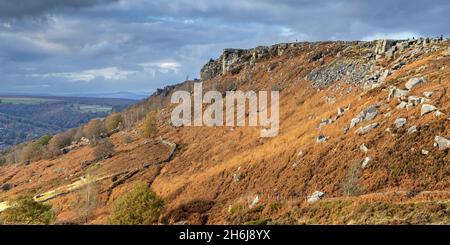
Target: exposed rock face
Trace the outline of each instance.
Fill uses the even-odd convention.
[[[393,40],[378,40],[374,42],[376,42],[375,49],[375,54],[378,55],[382,55],[384,54],[395,45],[397,41]]]
[[[213,78],[219,75],[225,74],[229,72],[233,74],[237,73],[245,66],[250,66],[254,65],[258,61],[264,59],[283,55],[286,49],[290,46],[302,45],[301,43],[297,43],[289,44],[284,43],[270,46],[262,46],[252,49],[244,50],[246,49],[225,49],[220,57],[216,60],[211,59],[206,65],[204,65],[200,72],[201,80],[208,80]]]

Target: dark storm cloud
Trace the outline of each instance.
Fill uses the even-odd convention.
[[[68,91],[74,92],[133,91],[150,91],[161,86],[182,81],[187,76],[196,78],[201,67],[208,59],[218,56],[223,48],[245,48],[282,42],[292,42],[296,40],[367,40],[381,38],[407,38],[422,36],[450,35],[450,1],[438,0],[425,1],[417,0],[378,1],[346,0],[337,1],[333,0],[243,0],[223,1],[201,0],[96,0],[61,1],[55,0],[22,0],[8,1],[0,0],[0,91],[64,93]]]
[[[0,0],[0,18],[15,18],[27,16],[34,16],[39,15],[51,10],[60,9],[77,9],[85,7],[93,6],[99,4],[118,1],[116,0]]]

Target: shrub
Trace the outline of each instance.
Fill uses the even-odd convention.
[[[12,207],[0,213],[0,219],[1,223],[6,224],[36,224],[40,225],[49,224],[53,221],[54,217],[53,211],[50,205],[43,204],[36,202],[30,197],[22,197],[13,202],[14,203]]]
[[[54,155],[58,155],[59,154],[61,149],[71,144],[74,131],[69,131],[61,133],[60,133],[56,135],[49,141],[48,146],[49,151]]]
[[[361,193],[361,189],[359,183],[359,179],[361,175],[361,168],[359,163],[355,162],[350,167],[345,178],[343,184],[342,182],[342,187],[345,194],[345,195],[350,196],[355,196],[360,194]]]
[[[0,153],[0,166],[6,164],[7,158],[6,160],[6,155],[4,153]]]
[[[102,135],[106,134],[106,130],[101,120],[93,120],[83,127],[83,132],[84,136],[91,140],[95,145],[101,137]]]
[[[21,150],[21,160],[25,162],[30,161],[37,161],[41,159],[44,155],[45,150],[43,146],[39,143],[35,142],[32,142],[27,145]]]
[[[150,138],[154,136],[157,132],[156,116],[156,112],[150,112],[146,117],[143,124],[143,134],[145,138]]]
[[[153,192],[149,188],[146,184],[140,184],[135,187],[129,192],[124,195],[117,200],[110,216],[110,223],[117,225],[147,225],[156,223],[158,220],[160,215],[164,208],[164,201]]]
[[[35,142],[36,144],[42,146],[47,145],[52,138],[52,136],[50,135],[44,135]]]
[[[142,101],[128,108],[122,112],[123,123],[126,128],[131,129],[134,124],[145,117],[151,109],[155,107],[153,104],[148,101]]]
[[[124,136],[122,139],[122,142],[126,145],[131,143],[133,142],[133,138],[131,136],[127,135],[128,136]]]
[[[114,145],[109,139],[105,139],[103,140],[95,146],[93,153],[95,158],[98,159],[105,159],[111,156],[114,152]]]
[[[123,120],[121,114],[117,113],[114,113],[106,117],[104,124],[107,131],[110,132],[118,128],[123,124]]]

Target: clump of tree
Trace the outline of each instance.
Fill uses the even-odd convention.
[[[155,224],[158,220],[162,211],[164,210],[164,200],[151,191],[147,185],[143,184],[139,184],[116,201],[109,219],[109,223],[116,225],[146,225]]]
[[[97,144],[98,141],[105,136],[107,132],[105,127],[102,121],[97,119],[95,120],[91,120],[88,124],[83,127],[83,133],[84,137],[88,138],[93,144]]]
[[[149,113],[148,113],[144,120],[143,125],[143,136],[146,138],[150,138],[155,136],[157,132],[157,124],[156,113],[157,112],[153,111]]]
[[[114,130],[119,129],[122,127],[123,123],[123,119],[121,114],[119,113],[114,113],[105,118],[104,125],[107,131],[110,132]]]
[[[50,153],[52,156],[56,156],[62,153],[61,150],[66,147],[68,146],[72,143],[74,135],[76,132],[75,128],[70,130],[57,134],[49,141],[48,145],[48,149]]]
[[[21,160],[26,162],[37,161],[49,157],[49,154],[47,146],[52,138],[53,137],[49,135],[45,135],[33,142],[28,143],[21,151]]]
[[[136,122],[141,120],[146,117],[149,112],[156,109],[156,106],[152,103],[146,100],[141,102],[140,102],[125,110],[120,114],[122,114],[123,124],[125,128],[129,129],[133,127],[133,126]]]
[[[0,223],[5,224],[15,224],[38,225],[47,225],[51,223],[54,219],[54,214],[50,205],[39,203],[34,201],[32,197],[21,197],[14,201],[12,207],[0,213]]]
[[[96,145],[93,151],[93,154],[96,159],[106,159],[110,157],[111,157],[114,152],[114,144],[108,139],[103,139]]]

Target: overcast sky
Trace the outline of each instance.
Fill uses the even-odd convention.
[[[194,78],[198,77],[201,66],[211,58],[217,57],[224,48],[246,48],[283,42],[325,40],[369,40],[383,38],[407,38],[425,36],[450,35],[450,0],[341,0],[228,0],[224,1],[202,0],[0,0],[0,93],[46,93],[55,94],[115,92],[119,91],[150,92],[159,87],[184,81],[187,76]]]

